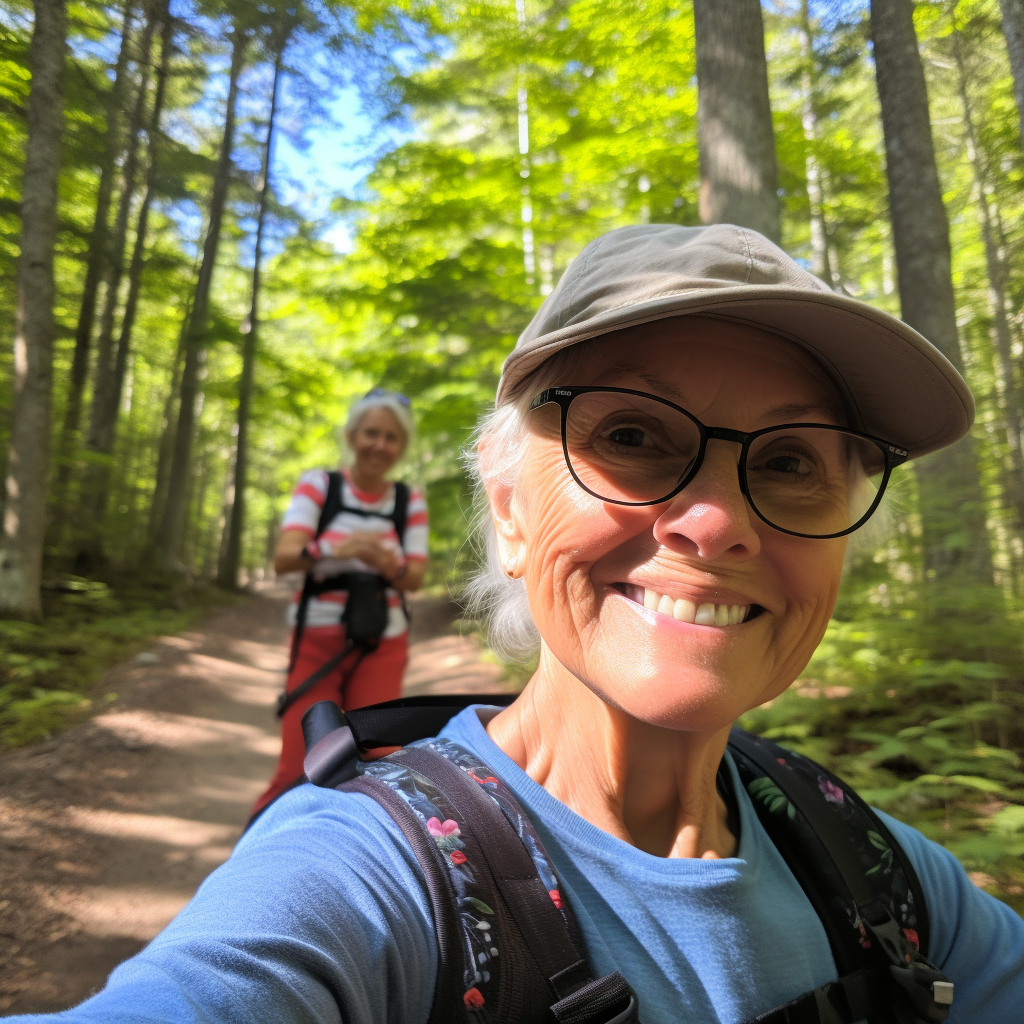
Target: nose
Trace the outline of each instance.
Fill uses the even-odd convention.
[[[758,520],[740,489],[738,469],[739,447],[731,442],[710,440],[704,461],[694,479],[668,503],[654,525],[654,537],[666,548],[709,561],[744,560],[758,554],[761,544]]]

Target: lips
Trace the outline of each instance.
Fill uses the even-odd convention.
[[[628,598],[650,610],[682,622],[699,625],[720,627],[738,625],[750,620],[763,610],[757,604],[729,604],[709,602],[697,602],[684,598],[674,598],[651,589],[629,584],[619,584],[614,588]]]

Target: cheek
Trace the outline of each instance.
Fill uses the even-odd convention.
[[[522,469],[516,498],[525,551],[524,569],[535,619],[543,631],[542,619],[547,620],[564,608],[567,600],[577,615],[587,616],[593,612],[593,596],[589,570],[594,561],[623,541],[623,526],[608,515],[604,504],[579,488],[568,474],[560,448],[552,451],[546,447],[529,455]]]
[[[846,541],[841,539],[834,541],[806,541],[796,545],[783,545],[790,549],[774,560],[786,603],[786,613],[780,626],[781,652],[783,674],[799,674],[820,641],[830,619],[839,590]]]

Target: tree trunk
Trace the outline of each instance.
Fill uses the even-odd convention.
[[[151,560],[155,557],[156,546],[166,501],[168,480],[177,420],[177,412],[179,405],[181,371],[183,362],[187,324],[187,319],[180,330],[171,370],[170,383],[164,405],[154,478],[154,488],[150,503],[147,532],[147,558]]]
[[[694,0],[698,89],[698,143],[700,163],[700,215],[702,223],[730,223],[753,228],[778,243],[781,235],[776,163],[770,105],[761,8],[759,0]]]
[[[932,139],[926,83],[913,26],[913,0],[871,0],[871,24],[877,85],[883,122],[890,209],[902,319],[929,339],[961,373],[963,365],[957,332],[947,216],[943,203]],[[969,435],[956,444],[915,462],[919,488],[926,578],[937,582],[992,582],[992,575],[985,502],[980,485],[973,441]],[[947,591],[954,606],[957,601],[955,586]],[[939,587],[930,587],[931,594],[939,595]],[[955,614],[953,606],[944,611]]]
[[[187,509],[187,485],[190,473],[200,368],[204,359],[210,289],[214,271],[232,164],[238,85],[249,34],[237,26],[233,32],[229,85],[222,142],[210,200],[209,224],[187,329],[180,389],[180,401],[165,503],[157,538],[155,554],[158,565],[165,569],[174,568],[180,554]]]
[[[1004,31],[1014,85],[1014,93],[1020,121],[1022,146],[1024,143],[1024,0],[1000,0]]]
[[[251,304],[247,322],[243,327],[242,368],[238,394],[237,431],[232,502],[226,524],[226,535],[223,556],[218,567],[218,583],[223,587],[237,589],[245,518],[245,497],[248,467],[248,434],[254,373],[258,350],[259,304],[263,239],[269,191],[273,136],[283,55],[286,41],[282,40],[276,51],[267,132],[263,152],[257,202],[258,206],[251,290]]]
[[[32,74],[27,109],[27,140],[21,204],[21,249],[17,265],[13,419],[9,448],[3,530],[0,540],[0,614],[41,617],[41,586],[51,425],[54,280],[53,257],[57,228],[57,189],[62,121],[62,84],[66,46],[66,11],[62,0],[36,0],[30,54]]]
[[[816,72],[812,29],[809,10],[809,0],[801,0],[799,33],[803,60],[802,89],[804,96],[802,115],[802,126],[807,149],[805,168],[810,215],[810,228],[813,271],[833,288],[837,285],[830,262],[828,235],[824,204],[824,191],[821,171],[814,149],[817,138],[817,118],[814,105]]]
[[[82,492],[83,543],[78,558],[92,564],[103,560],[102,540],[111,471],[110,458],[112,454],[143,268],[149,216],[157,170],[159,127],[164,100],[171,42],[172,20],[165,4],[152,10],[141,52],[148,55],[154,23],[161,21],[161,57],[147,130],[149,146],[145,191],[139,210],[129,276],[128,291],[117,345],[113,345],[114,308],[121,281],[128,215],[136,177],[138,144],[147,92],[147,76],[143,75],[129,128],[131,140],[125,165],[125,185],[114,233],[110,271],[97,352],[97,364],[88,447],[100,460],[90,460]]]
[[[93,225],[86,258],[86,269],[75,336],[75,343],[63,422],[58,447],[55,494],[55,507],[61,515],[70,507],[67,492],[71,477],[76,436],[79,430],[99,285],[105,273],[108,254],[109,213],[117,171],[117,160],[121,150],[121,122],[127,63],[131,48],[131,32],[135,6],[134,0],[126,0],[123,17],[121,41],[115,68],[114,80],[107,100],[105,141]]]
[[[953,51],[958,73],[958,88],[963,109],[967,149],[977,192],[979,218],[985,250],[990,302],[992,312],[998,362],[997,382],[1001,385],[1007,444],[1010,456],[1010,466],[1004,480],[1004,499],[1013,513],[1018,534],[1024,533],[1024,444],[1021,439],[1024,421],[1015,379],[1011,332],[1006,293],[1006,271],[996,238],[989,195],[990,178],[982,158],[968,86],[968,75],[961,32],[955,26],[952,35]]]

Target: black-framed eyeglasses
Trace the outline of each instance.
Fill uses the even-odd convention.
[[[378,387],[376,387],[367,392],[364,398],[379,398],[392,397],[402,405],[407,408],[411,406],[411,400],[404,394]]]
[[[531,401],[531,411],[552,402],[560,406],[562,446],[567,466],[576,483],[593,496],[610,503],[631,506],[657,505],[674,497],[694,479],[702,465],[709,439],[741,444],[738,472],[740,490],[758,517],[772,528],[794,536],[821,539],[840,537],[859,529],[877,509],[893,469],[908,459],[908,451],[872,435],[829,424],[786,423],[747,433],[723,427],[708,427],[680,406],[649,393],[619,388],[567,386],[546,388]]]

